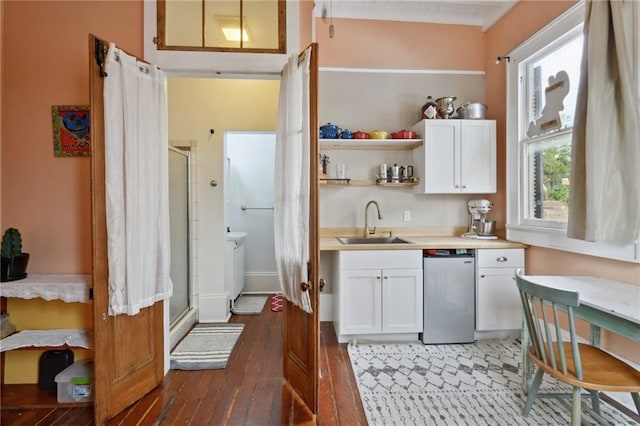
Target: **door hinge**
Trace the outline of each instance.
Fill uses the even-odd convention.
[[[90,288],[89,291],[89,300],[94,300],[94,292],[93,288]]]
[[[153,37],[152,41],[156,46],[160,46],[161,44],[161,39],[159,37],[155,36],[156,37]]]

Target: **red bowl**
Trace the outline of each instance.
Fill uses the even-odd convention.
[[[412,131],[405,130],[401,130],[401,131],[391,133],[391,137],[394,139],[415,139],[417,136],[416,132]]]
[[[368,133],[366,133],[361,131],[357,131],[353,133],[352,134],[352,138],[355,139],[368,139],[369,137]]]

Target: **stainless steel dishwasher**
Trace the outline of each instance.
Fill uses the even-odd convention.
[[[424,313],[423,317],[424,325],[422,339],[424,344],[469,343],[474,341],[475,319],[475,250],[461,249],[448,249],[446,250],[424,250],[424,293]]]

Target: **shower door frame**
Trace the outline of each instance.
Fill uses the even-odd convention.
[[[192,191],[191,168],[191,152],[180,149],[169,145],[168,150],[185,157],[187,169],[186,177],[187,215],[187,300],[187,307],[174,319],[170,318],[169,311],[166,315],[168,319],[169,337],[169,348],[173,348],[191,328],[197,321],[197,308],[195,304],[196,297],[195,293],[193,275],[193,258],[192,260],[193,246],[192,213]],[[167,305],[169,307],[170,301]]]

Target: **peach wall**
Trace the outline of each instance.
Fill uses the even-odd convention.
[[[574,1],[541,2],[533,0],[522,0],[514,7],[486,33],[486,52],[485,59],[487,90],[488,117],[497,120],[498,154],[498,193],[490,197],[495,205],[491,215],[500,223],[504,223],[506,218],[506,64],[494,65],[495,58],[506,54],[573,5]],[[526,265],[528,273],[540,275],[591,275],[640,285],[640,265],[538,247],[532,247],[526,251]],[[640,364],[640,353],[637,345],[619,336],[603,331],[603,343],[623,356]]]
[[[486,70],[487,109],[487,117],[497,121],[497,137],[498,145],[497,156],[498,174],[497,178],[498,188],[497,194],[489,197],[495,206],[492,213],[498,224],[504,224],[506,219],[506,147],[505,143],[506,133],[506,63],[495,65],[495,58],[505,55],[573,5],[575,1],[564,1],[544,2],[528,0],[522,0],[505,15],[486,32],[486,52],[483,66]]]
[[[299,3],[299,50],[302,50],[312,42],[312,23],[313,17],[312,17],[314,6],[314,2],[310,0],[300,0]]]
[[[23,236],[25,250],[31,253],[29,273],[60,273],[91,272],[90,158],[57,158],[53,156],[51,105],[89,104],[88,57],[88,34],[91,33],[115,42],[129,52],[142,55],[142,1],[93,1],[71,2],[67,1],[19,2],[4,2],[2,101],[2,229],[11,226],[19,228]]]
[[[10,226],[19,228],[23,236],[25,250],[31,254],[28,273],[91,273],[91,223],[90,158],[58,158],[53,156],[51,105],[89,104],[89,71],[88,38],[89,32],[114,42],[129,52],[142,56],[142,1],[86,1],[3,1],[1,65],[1,143],[0,222],[2,230]],[[8,307],[12,320],[20,330],[26,327],[57,328],[58,323],[36,303],[9,299]],[[33,381],[35,364],[28,359],[36,359],[40,351],[20,351],[7,355],[7,380],[14,380],[11,372],[18,371],[24,374],[20,380]],[[91,305],[54,304],[48,309],[66,308],[67,320],[79,328],[91,323]]]
[[[4,2],[0,2],[0,125],[0,129],[2,129],[2,100],[3,99],[2,80],[3,73],[2,72],[3,67],[2,54],[1,54],[4,50]],[[2,133],[0,130],[0,225],[3,223],[2,218],[1,200],[2,200],[2,165]],[[0,226],[0,233],[4,229]]]
[[[318,18],[316,22],[316,37],[320,47],[320,67],[354,67],[466,70],[484,71],[485,36],[480,27],[472,26],[347,19],[333,18],[335,33],[334,38],[329,38],[329,24]]]

